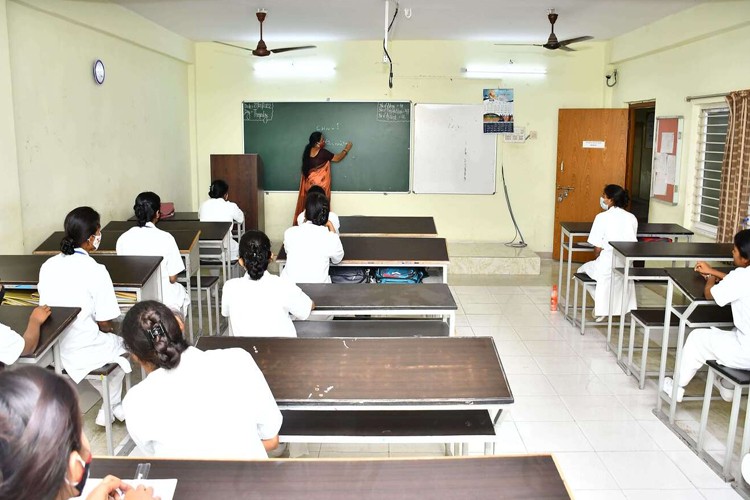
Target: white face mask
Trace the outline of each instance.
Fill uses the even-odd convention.
[[[600,206],[604,211],[608,210],[609,206],[606,203],[604,198],[602,197],[600,197]]]
[[[92,243],[92,245],[94,248],[94,250],[98,250],[98,249],[100,245],[102,236],[101,233],[94,235],[94,239]]]

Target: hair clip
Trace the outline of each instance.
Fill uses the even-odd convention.
[[[152,342],[156,340],[157,337],[162,335],[166,336],[166,332],[161,323],[155,323],[146,333],[149,335]]]

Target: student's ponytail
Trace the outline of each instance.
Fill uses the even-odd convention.
[[[325,195],[317,192],[309,192],[305,205],[305,218],[314,224],[320,226],[324,226],[328,223],[329,209],[329,202]]]
[[[322,133],[320,131],[316,131],[310,135],[308,144],[305,147],[302,157],[302,168],[301,168],[303,177],[307,178],[311,169],[310,153],[313,147],[318,143],[319,143],[322,137]]]
[[[64,223],[64,230],[65,234],[60,243],[60,249],[63,254],[68,255],[72,255],[75,251],[75,249],[79,247],[93,235],[95,234],[100,227],[100,214],[90,207],[78,207],[67,214]]]
[[[613,205],[616,207],[623,208],[627,207],[630,202],[629,194],[627,190],[618,185],[614,184],[605,185],[604,192],[609,199],[613,201]]]
[[[270,241],[266,234],[258,230],[250,230],[245,232],[240,240],[239,247],[239,255],[248,274],[252,280],[259,280],[263,275],[267,269],[271,256],[271,246]]]
[[[143,227],[148,223],[153,221],[157,213],[160,209],[160,198],[156,193],[150,192],[141,192],[136,198],[135,203],[133,208],[139,227]]]
[[[185,339],[175,313],[163,304],[155,301],[144,301],[138,303],[130,309],[123,320],[121,335],[127,350],[143,361],[152,364],[158,368],[172,369],[178,366],[181,359],[181,355],[189,346]]]

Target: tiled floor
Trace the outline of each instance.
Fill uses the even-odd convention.
[[[634,378],[626,376],[606,349],[603,331],[593,327],[583,336],[563,318],[561,313],[549,311],[550,285],[557,282],[557,264],[543,259],[541,275],[535,276],[451,276],[449,280],[459,305],[457,331],[459,335],[493,336],[516,400],[499,425],[496,454],[553,452],[568,484],[577,499],[727,499],[740,497],[707,466],[651,412],[656,402],[656,383],[649,379],[644,390],[639,390]],[[444,454],[443,445],[323,445],[292,446],[291,456],[332,457],[436,456]],[[696,430],[700,412],[699,403],[682,404],[678,417],[681,427]],[[98,405],[86,414],[86,429],[96,453],[104,453],[103,430],[94,426],[92,421]],[[711,430],[718,438],[709,439],[708,448],[723,454],[724,427],[713,423]],[[640,289],[639,304],[653,300],[658,303],[659,295]],[[116,424],[118,438],[124,435],[124,425]],[[727,409],[720,404],[715,404],[719,415]],[[469,453],[481,453],[478,447]]]

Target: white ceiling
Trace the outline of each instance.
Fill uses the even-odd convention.
[[[390,36],[395,40],[418,39],[478,40],[497,42],[544,43],[549,33],[547,9],[554,6],[559,16],[556,26],[556,33],[560,39],[592,34],[597,40],[609,39],[706,1],[702,0],[400,0],[400,10]],[[254,14],[258,8],[268,10],[268,17],[264,25],[264,39],[272,49],[282,41],[309,42],[347,40],[370,40],[383,38],[385,18],[385,0],[113,0],[117,3],[174,32],[196,41],[256,42],[258,38],[258,24]],[[409,20],[403,14],[408,7],[413,12]],[[392,0],[390,4],[391,16],[396,3]]]

